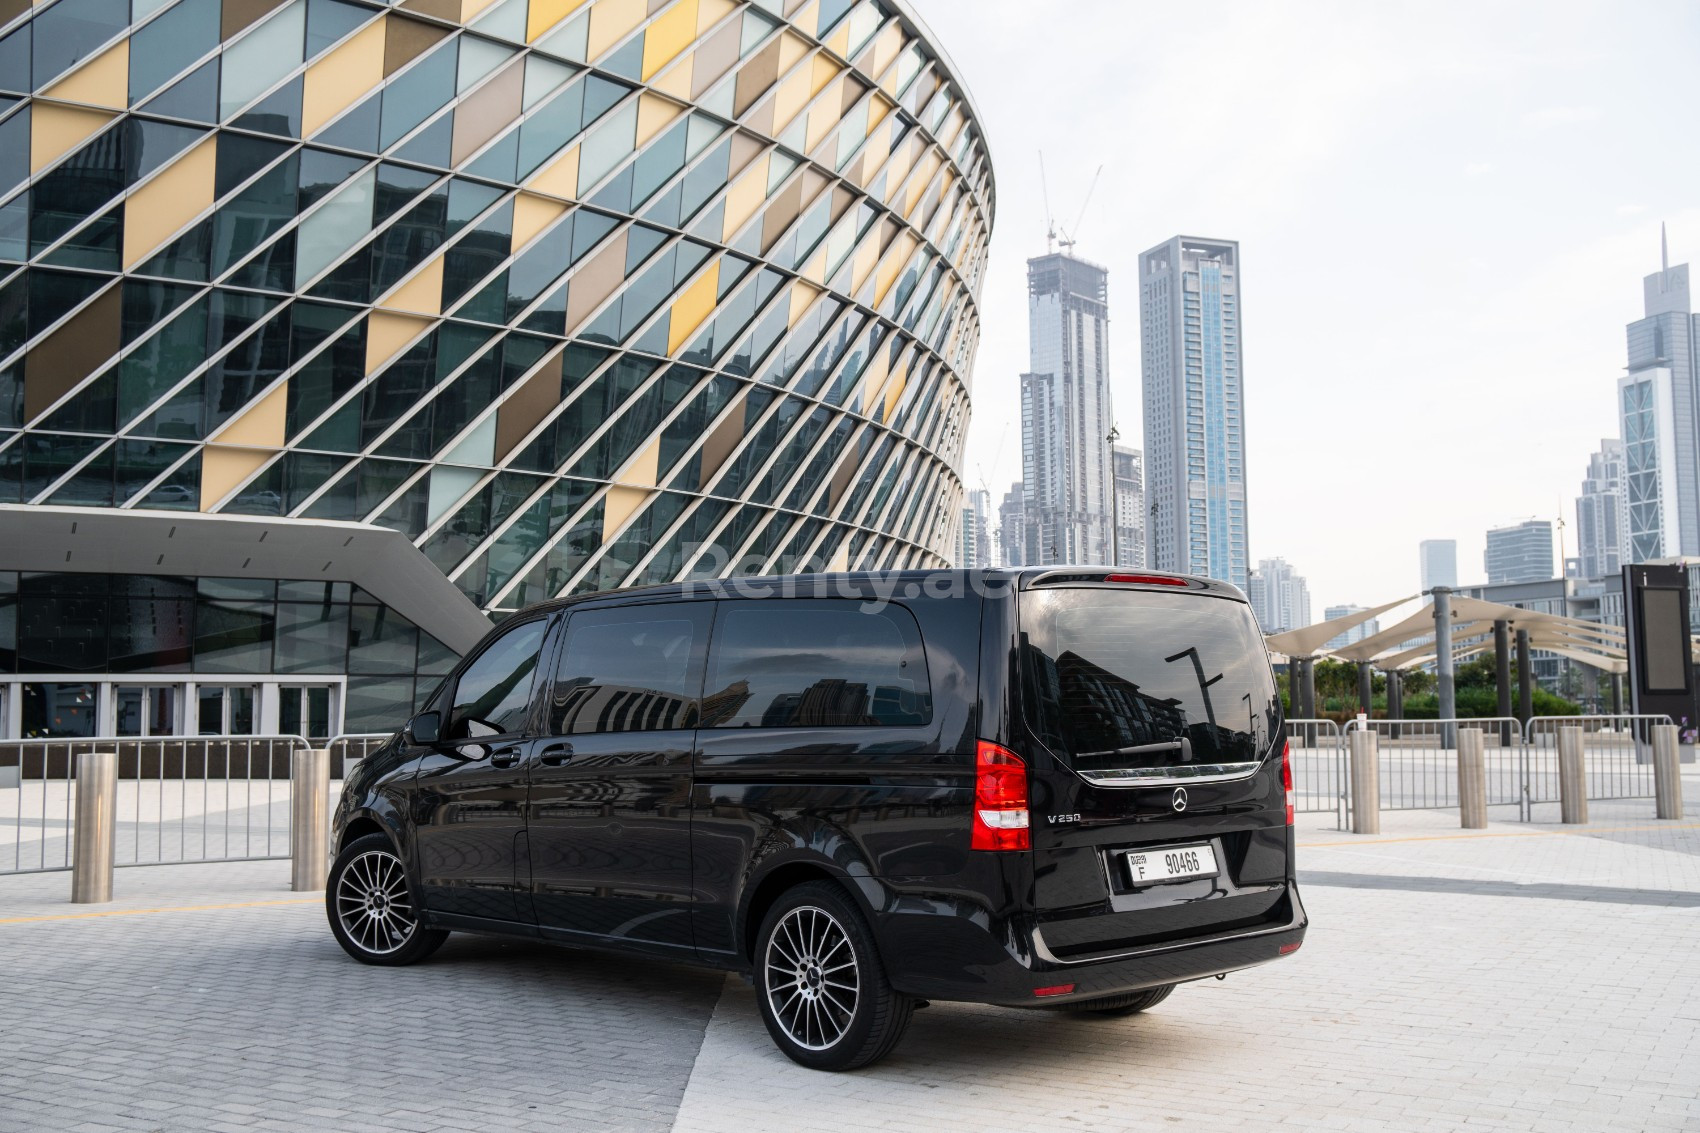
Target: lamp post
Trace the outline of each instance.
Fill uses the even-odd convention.
[[[1112,553],[1110,566],[1120,566],[1119,555],[1119,502],[1117,490],[1114,447],[1119,438],[1119,429],[1113,423],[1107,436],[1109,483],[1108,487],[1110,528]]]

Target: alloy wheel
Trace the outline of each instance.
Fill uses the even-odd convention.
[[[857,960],[848,932],[833,914],[817,906],[807,905],[793,909],[774,925],[764,957],[766,993],[774,1015],[792,1041],[811,1051],[830,1049],[842,1039],[855,1017],[860,990]]]
[[[338,918],[348,937],[364,950],[375,955],[392,953],[404,946],[412,936],[417,924],[411,905],[402,864],[394,855],[380,850],[370,850],[349,861],[338,879],[336,897]]]

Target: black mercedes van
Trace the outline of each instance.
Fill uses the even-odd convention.
[[[771,1038],[794,1061],[823,1070],[864,1066],[892,1050],[917,1006],[936,999],[1129,1015],[1159,1002],[1179,984],[1261,964],[1299,949],[1307,922],[1294,878],[1291,788],[1279,700],[1263,642],[1244,596],[1223,582],[1166,574],[1069,567],[794,576],[687,583],[584,595],[527,608],[491,631],[396,735],[349,774],[335,818],[327,916],[341,947],[366,964],[403,965],[426,958],[452,930],[497,933],[694,962],[751,974]]]

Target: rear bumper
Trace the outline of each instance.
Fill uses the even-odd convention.
[[[1057,958],[1046,945],[1042,927],[987,919],[984,908],[946,913],[941,902],[927,902],[928,908],[905,908],[902,901],[875,920],[890,979],[897,990],[920,998],[977,1002],[1006,1006],[1041,1007],[1201,979],[1251,967],[1278,959],[1301,943],[1309,923],[1296,884],[1289,882],[1282,904],[1285,915],[1271,924],[1106,953]],[[1037,997],[1034,991],[1073,984],[1072,992]]]

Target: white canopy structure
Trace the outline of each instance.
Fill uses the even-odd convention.
[[[1327,642],[1391,609],[1414,600],[1414,596],[1409,596],[1373,608],[1355,611],[1347,615],[1310,626],[1266,636],[1266,642],[1271,652],[1287,656],[1310,656],[1323,649]]]
[[[1530,646],[1615,675],[1627,672],[1626,633],[1621,628],[1454,594],[1451,598],[1453,657],[1457,661],[1494,648],[1494,624],[1500,620],[1528,634]],[[1427,605],[1380,632],[1335,650],[1326,650],[1326,642],[1373,617],[1413,600],[1406,598],[1341,618],[1266,637],[1270,651],[1289,657],[1327,656],[1351,662],[1366,662],[1385,670],[1402,670],[1433,663],[1437,655],[1433,607]]]

